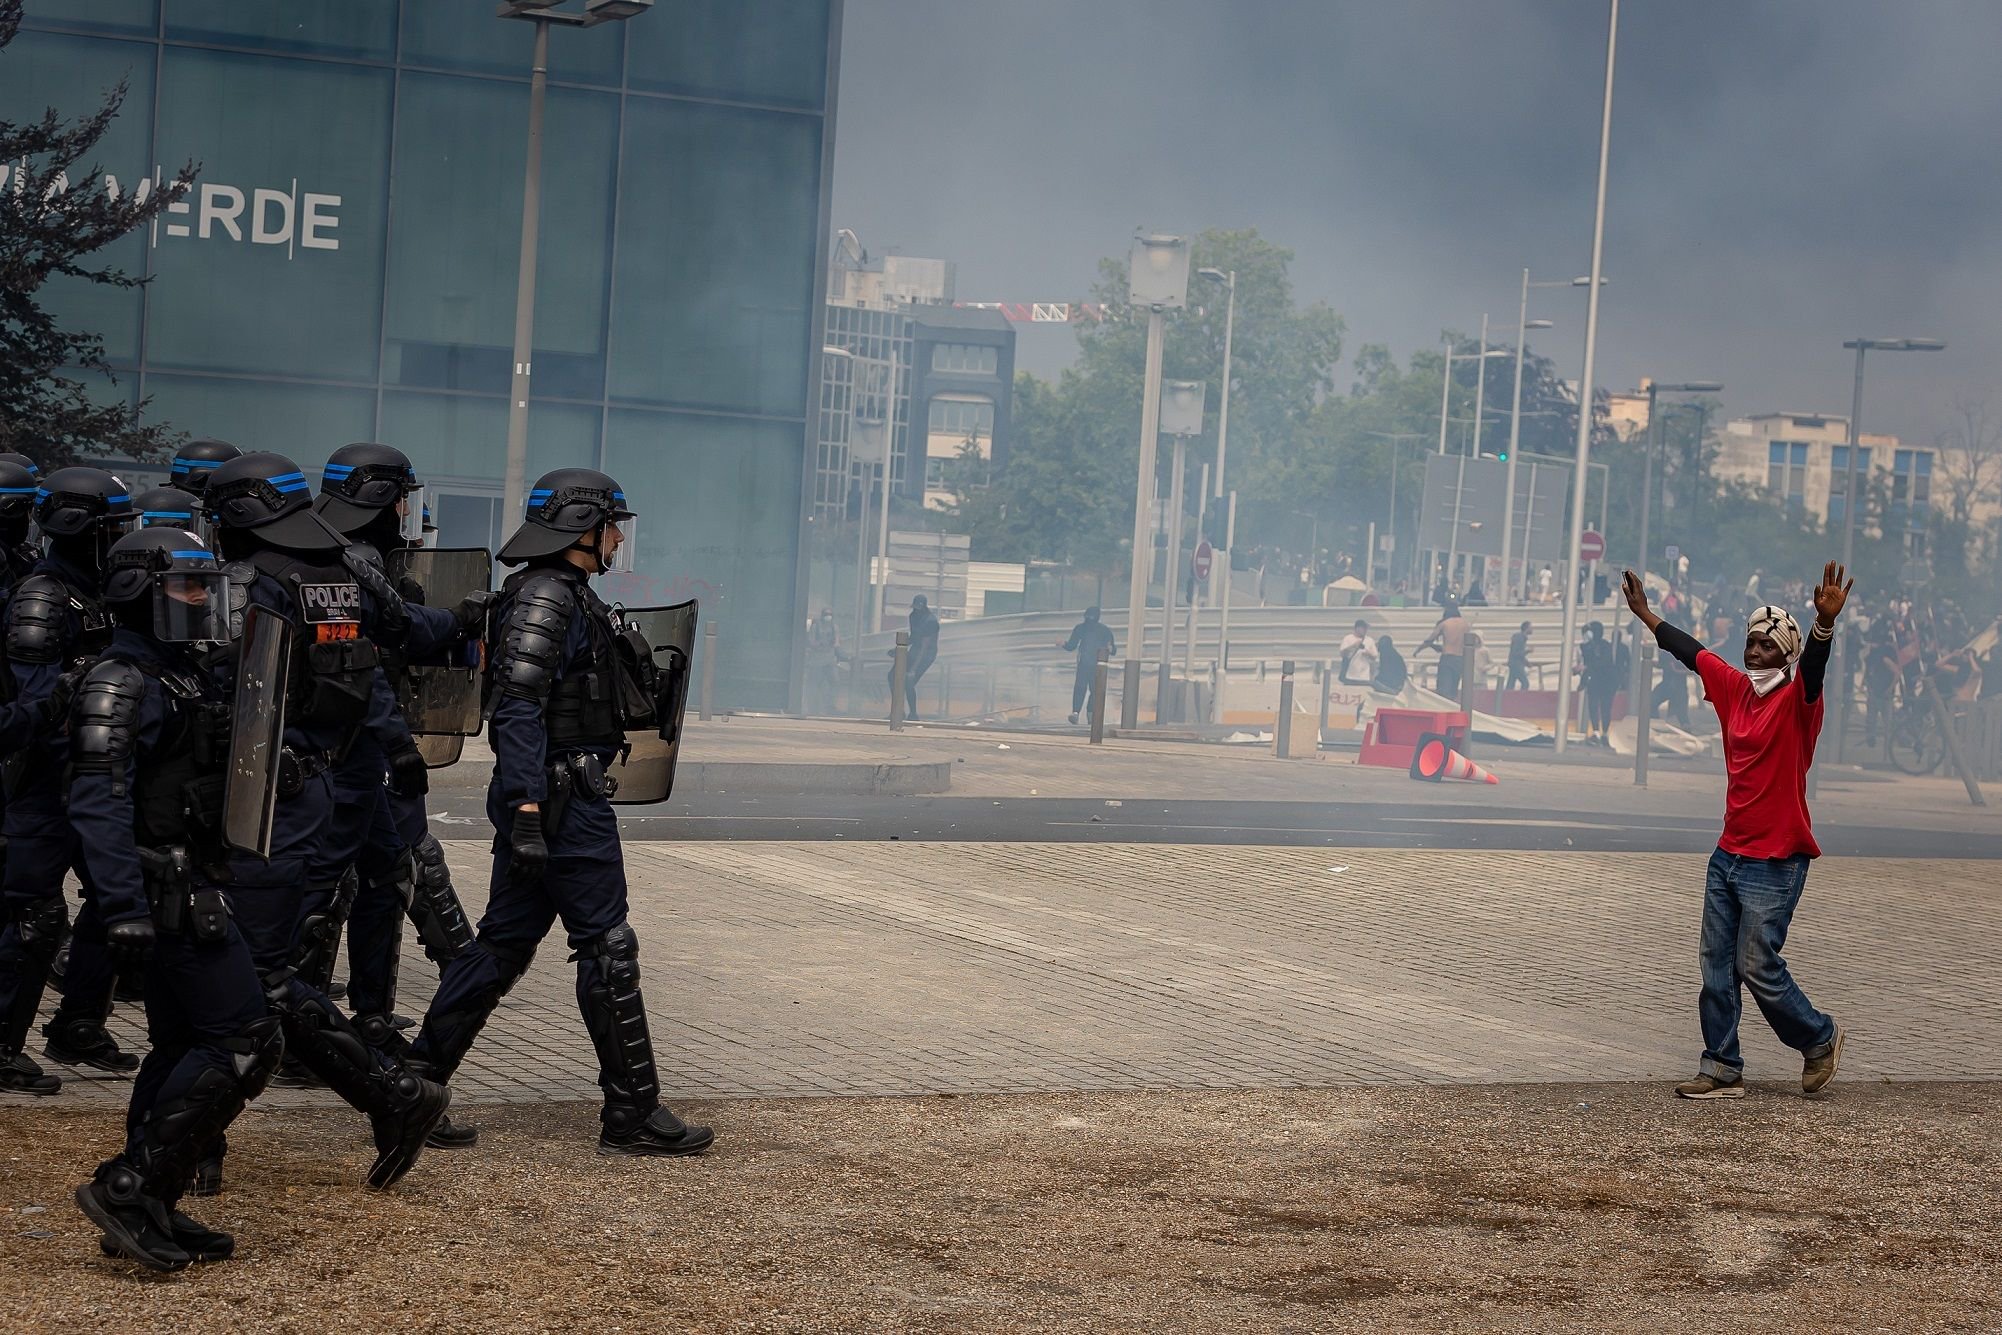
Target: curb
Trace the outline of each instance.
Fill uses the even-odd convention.
[[[911,795],[944,793],[950,790],[953,761],[898,763],[839,763],[741,762],[712,761],[678,765],[675,780],[676,792],[698,791],[776,794]]]

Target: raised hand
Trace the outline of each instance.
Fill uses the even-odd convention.
[[[1643,582],[1632,570],[1626,570],[1622,578],[1622,589],[1628,605],[1633,614],[1645,623],[1652,616]]]
[[[1814,591],[1813,600],[1817,615],[1817,622],[1825,628],[1832,627],[1845,605],[1850,591],[1853,587],[1853,579],[1847,577],[1846,568],[1833,561],[1826,563],[1820,583]]]

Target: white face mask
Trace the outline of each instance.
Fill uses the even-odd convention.
[[[1791,675],[1792,665],[1779,668],[1748,670],[1747,675],[1758,697],[1764,697],[1786,682]]]

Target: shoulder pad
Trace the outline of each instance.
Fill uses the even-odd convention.
[[[75,605],[62,581],[48,575],[33,575],[23,580],[15,589],[8,604],[5,639],[8,658],[15,663],[47,664],[60,662],[66,656],[70,637],[69,615]]]
[[[79,688],[71,709],[70,750],[75,770],[80,773],[108,773],[122,777],[124,764],[132,754],[146,688],[146,676],[136,665],[120,660],[101,660],[89,670]]]
[[[563,664],[565,643],[577,605],[573,583],[557,577],[545,576],[528,579],[515,587],[511,599],[494,630],[498,646],[493,665],[495,686],[505,695],[528,699],[542,699],[548,695]]]

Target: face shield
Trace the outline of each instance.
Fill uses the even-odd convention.
[[[218,642],[229,640],[228,592],[227,577],[219,570],[205,571],[170,571],[157,576],[154,587],[153,625],[155,637],[164,642]]]
[[[604,524],[599,535],[601,568],[607,573],[632,573],[636,568],[636,516],[627,517]]]
[[[399,536],[403,542],[412,547],[421,546],[425,537],[425,520],[428,513],[424,487],[418,486],[407,489],[396,505],[399,524]]]

